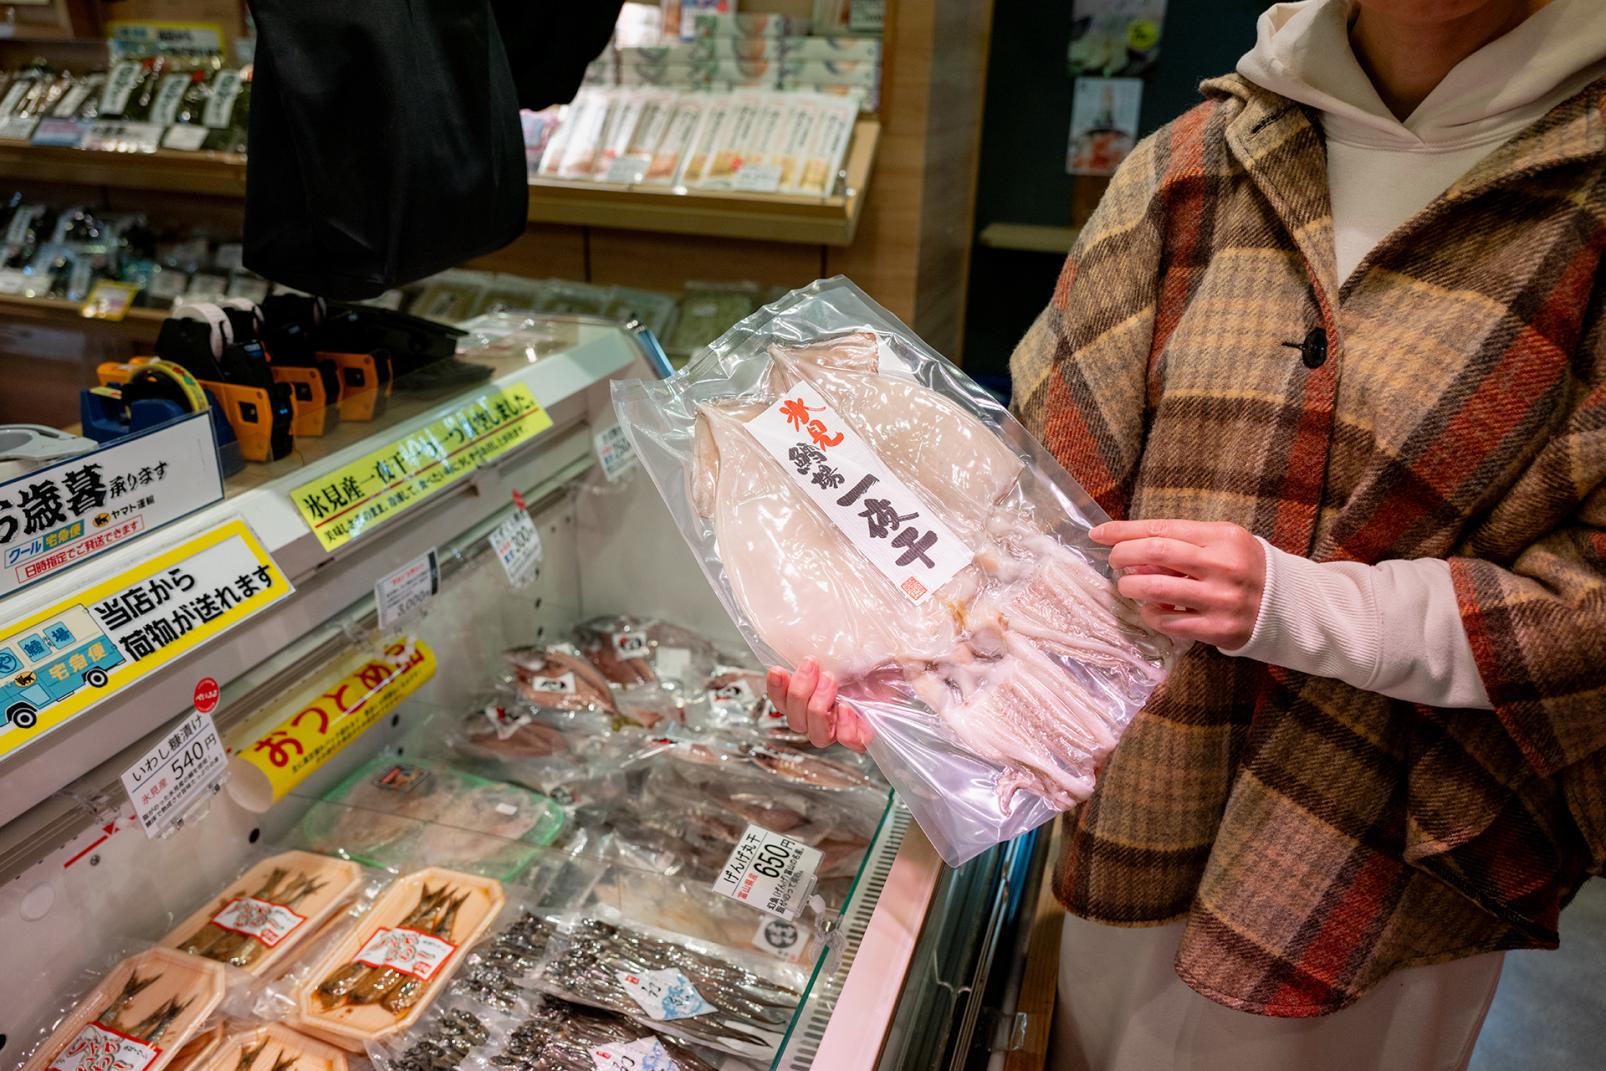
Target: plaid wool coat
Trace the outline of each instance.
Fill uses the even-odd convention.
[[[1431,709],[1193,646],[1112,753],[1093,798],[1068,817],[1055,892],[1074,914],[1123,926],[1187,920],[1175,968],[1194,990],[1234,1009],[1279,1016],[1317,1016],[1349,1005],[1393,970],[1501,949],[1555,946],[1559,910],[1606,858],[1606,280],[1606,80],[1592,85],[1504,145],[1376,247],[1341,286],[1336,273],[1322,134],[1305,109],[1234,76],[1204,83],[1205,102],[1139,146],[1119,171],[1064,267],[1053,300],[1012,357],[1017,412],[1111,515],[1234,521],[1286,551],[1324,561],[1448,557],[1466,632],[1495,711]]]

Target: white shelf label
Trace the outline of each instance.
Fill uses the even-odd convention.
[[[651,154],[621,154],[610,161],[603,175],[603,181],[609,183],[632,184],[640,183],[645,177],[652,160]]]
[[[713,885],[713,891],[787,920],[795,920],[814,887],[822,856],[820,851],[800,841],[750,824]]]
[[[732,188],[737,191],[763,193],[773,193],[779,191],[782,175],[782,169],[780,164],[749,164],[744,166],[737,172],[732,181]]]
[[[148,838],[162,838],[179,828],[194,806],[219,790],[225,778],[228,758],[211,717],[195,710],[171,733],[122,774],[121,779]]]
[[[533,520],[525,510],[516,508],[512,515],[494,529],[490,536],[491,544],[501,563],[510,583],[517,587],[532,581],[536,567],[542,559],[543,552],[538,533]]]
[[[621,426],[616,423],[594,434],[594,442],[596,455],[606,478],[611,482],[615,482],[636,466],[638,460],[633,446]]]
[[[171,125],[162,139],[163,147],[176,150],[191,151],[200,150],[210,132],[208,128],[202,125],[189,124]]]
[[[379,580],[374,589],[378,623],[381,630],[386,630],[407,615],[417,610],[430,600],[440,590],[440,573],[436,547]]]

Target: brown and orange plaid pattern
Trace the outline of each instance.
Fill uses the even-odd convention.
[[[1281,1016],[1313,1016],[1347,1006],[1392,971],[1496,949],[1555,946],[1559,910],[1606,858],[1606,290],[1599,270],[1606,237],[1606,81],[1596,83],[1504,145],[1378,246],[1342,285],[1336,277],[1322,135],[1303,108],[1233,76],[1205,83],[1206,102],[1142,144],[1121,169],[1067,262],[1052,300],[1011,361],[1019,415],[1112,515],[1235,521],[1285,550],[1320,560],[1449,557],[1466,627],[1495,712],[1421,708],[1322,679],[1192,649],[1113,752],[1094,798],[1070,816],[1055,889],[1076,914],[1122,926],[1188,920],[1176,968],[1193,989],[1235,1009]]]

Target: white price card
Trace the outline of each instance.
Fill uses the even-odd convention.
[[[169,149],[188,151],[199,151],[210,133],[210,129],[203,125],[187,124],[171,125],[163,137],[162,146]]]
[[[168,735],[120,776],[147,836],[153,839],[163,837],[179,828],[194,806],[220,789],[225,779],[228,758],[211,717],[194,710]]]
[[[618,981],[632,999],[650,1019],[661,1021],[695,1017],[716,1010],[701,995],[685,975],[671,968],[639,972],[617,971]]]
[[[823,854],[819,850],[795,839],[749,824],[712,886],[713,891],[787,920],[795,920],[814,887]]]
[[[732,188],[737,191],[750,192],[771,193],[779,191],[782,175],[781,164],[749,164],[744,166],[737,172],[732,181]]]
[[[657,1037],[647,1037],[623,1044],[610,1044],[596,1047],[590,1050],[596,1071],[679,1071],[679,1066],[672,1058]]]
[[[422,606],[438,593],[440,588],[440,572],[436,547],[379,580],[374,589],[378,624],[381,630],[389,629],[393,624]]]
[[[0,293],[9,294],[21,294],[33,287],[34,281],[23,269],[15,268],[0,268]]]
[[[652,155],[648,153],[621,154],[611,160],[604,172],[603,181],[610,183],[635,184],[642,182],[646,175],[652,160]]]
[[[535,569],[542,558],[542,549],[538,533],[533,520],[525,510],[516,508],[512,515],[493,530],[490,536],[491,544],[506,573],[510,583],[517,586],[527,583],[533,579]]]
[[[605,476],[611,482],[615,482],[632,469],[637,464],[637,456],[631,442],[619,424],[615,423],[594,434],[595,451]]]

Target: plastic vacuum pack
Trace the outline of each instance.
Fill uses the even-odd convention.
[[[836,277],[793,292],[741,321],[668,381],[616,381],[612,394],[623,426],[719,598],[761,661],[793,667],[814,656],[871,728],[870,752],[947,862],[954,866],[1088,798],[1100,765],[1175,658],[1172,643],[1143,627],[1135,606],[1117,594],[1102,549],[1086,536],[1107,515],[996,400],[851,283]]]

